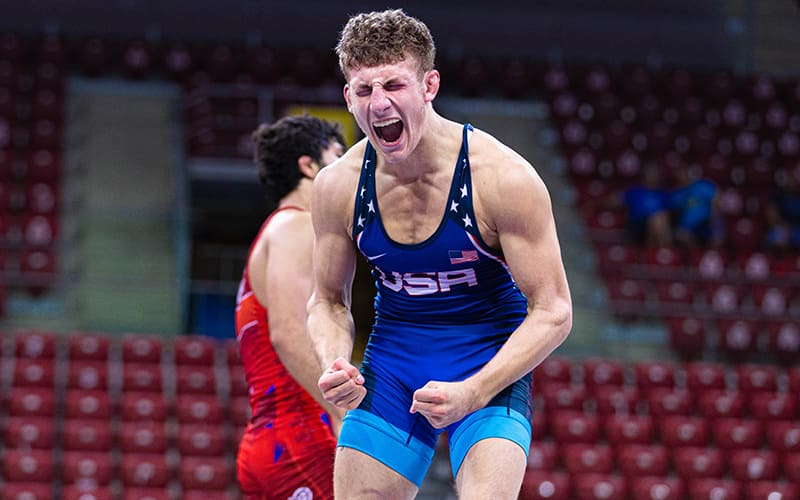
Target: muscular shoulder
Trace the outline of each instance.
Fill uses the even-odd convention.
[[[353,208],[364,154],[367,142],[365,138],[352,147],[338,160],[322,169],[314,180],[312,207],[312,213],[315,220],[319,221],[323,220],[347,225],[351,224]]]
[[[531,201],[550,203],[546,188],[540,176],[532,164],[518,153],[491,135],[476,129],[471,142],[469,156],[475,196],[490,214],[499,207],[507,210],[508,205],[522,207]]]

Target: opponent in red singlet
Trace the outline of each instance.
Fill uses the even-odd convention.
[[[311,290],[311,252],[312,232],[309,212],[311,181],[321,167],[337,158],[343,149],[341,136],[332,124],[308,116],[285,118],[270,126],[262,126],[253,134],[260,177],[268,200],[276,200],[278,207],[265,221],[251,247],[237,296],[236,328],[249,394],[252,416],[240,443],[237,459],[237,477],[242,491],[248,500],[265,499],[304,500],[333,498],[333,466],[336,442],[330,416],[320,404],[322,400],[316,387],[317,365],[305,330],[305,305]],[[341,410],[329,407],[337,430],[341,417]],[[318,396],[318,402],[308,393],[312,390]]]

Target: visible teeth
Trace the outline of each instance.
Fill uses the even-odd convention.
[[[399,119],[391,119],[384,121],[380,122],[376,122],[375,121],[374,126],[379,127],[383,127],[391,125],[400,121]]]

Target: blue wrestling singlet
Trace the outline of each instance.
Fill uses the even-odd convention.
[[[475,373],[491,359],[526,316],[526,299],[513,281],[501,254],[485,245],[479,233],[473,209],[468,144],[473,127],[465,124],[462,143],[443,217],[437,230],[425,241],[413,244],[401,244],[391,240],[382,224],[375,186],[375,149],[367,143],[355,206],[352,240],[370,263],[378,291],[375,298],[375,320],[365,352],[361,370],[366,380],[367,395],[358,408],[347,413],[338,445],[357,449],[377,459],[419,486],[430,464],[438,435],[445,429],[448,433],[454,478],[469,448],[480,439],[502,437],[518,443],[527,454],[531,436],[531,376],[524,377],[501,392],[486,407],[443,429],[434,429],[422,415],[409,413],[414,392],[430,381],[460,381]]]

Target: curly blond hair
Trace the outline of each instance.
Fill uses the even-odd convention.
[[[425,24],[419,20],[406,14],[402,9],[396,9],[357,14],[349,19],[342,31],[335,50],[339,58],[339,65],[345,77],[349,79],[349,70],[399,62],[410,56],[416,60],[419,66],[420,76],[434,68],[435,54],[436,50],[431,33]]]

